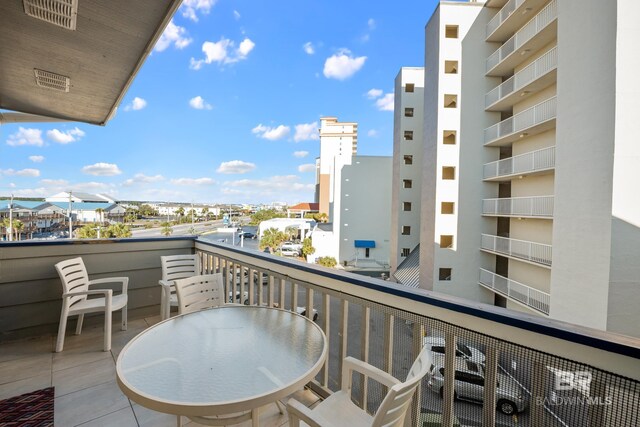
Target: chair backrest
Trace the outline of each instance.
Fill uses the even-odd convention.
[[[62,283],[63,293],[87,291],[89,279],[87,271],[81,256],[76,258],[70,259],[54,264]],[[86,300],[87,295],[82,295],[80,296],[73,296],[68,299],[70,307],[78,301]]]
[[[414,394],[422,379],[428,372],[432,364],[431,351],[426,347],[424,347],[410,369],[405,382],[397,384],[390,388],[387,394],[376,413],[372,423],[372,427],[402,427],[404,424],[404,420]]]
[[[200,274],[200,266],[199,257],[196,255],[174,255],[172,256],[161,256],[162,272],[162,280],[168,281],[172,281],[198,275]]]
[[[217,307],[225,304],[223,277],[221,273],[215,273],[217,274],[201,275],[175,280],[176,293],[178,298],[179,314],[184,314],[208,308]]]

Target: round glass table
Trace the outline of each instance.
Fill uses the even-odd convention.
[[[198,422],[214,425],[224,424],[222,420],[210,416],[237,414],[223,419],[229,424],[252,418],[254,427],[258,425],[258,408],[277,401],[300,389],[321,370],[327,355],[327,339],[320,327],[305,317],[286,310],[254,306],[229,305],[171,318],[159,323],[142,332],[130,341],[119,355],[116,366],[118,386],[131,400],[150,409],[166,413],[186,416]]]

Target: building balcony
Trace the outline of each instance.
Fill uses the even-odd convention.
[[[554,196],[535,196],[531,197],[500,198],[488,199],[484,199],[482,213],[485,216],[497,216],[508,217],[531,218],[553,219],[553,214]]]
[[[486,41],[491,42],[499,41],[504,42],[529,20],[531,16],[539,11],[547,0],[509,0],[489,22],[486,28]]]
[[[554,47],[523,69],[486,94],[485,97],[485,109],[488,111],[508,111],[516,104],[552,84],[556,81],[557,67],[557,48]]]
[[[486,288],[521,304],[542,314],[549,315],[550,295],[547,293],[494,273],[484,269],[480,269],[479,284]]]
[[[550,245],[515,239],[496,236],[494,235],[482,234],[481,243],[481,249],[484,251],[509,257],[509,258],[521,260],[534,264],[546,267],[550,267],[552,262],[552,246]]]
[[[403,380],[426,335],[446,337],[446,353],[453,355],[458,341],[484,352],[486,375],[514,378],[528,407],[517,416],[518,425],[633,425],[640,412],[640,340],[630,338],[456,298],[358,275],[196,238],[170,238],[0,243],[0,397],[8,397],[52,385],[56,387],[55,425],[175,425],[175,417],[145,409],[128,401],[116,385],[113,360],[130,339],[159,319],[160,286],[156,283],[161,276],[160,255],[199,254],[203,273],[222,272],[227,292],[248,292],[250,305],[279,305],[291,311],[303,306],[310,317],[317,309],[318,323],[327,335],[328,357],[325,367],[306,387],[317,396],[309,395],[309,403],[325,398],[339,388],[343,358],[350,355],[365,361]],[[74,336],[69,332],[63,353],[52,353],[61,305],[61,287],[53,265],[60,260],[82,255],[92,277],[129,276],[129,330],[123,332],[114,327],[112,353],[102,353],[102,316],[86,316],[84,335]],[[496,387],[484,387],[481,405],[454,400],[453,392],[444,394],[444,403],[439,391],[423,380],[410,408],[408,425],[422,425],[431,414],[448,426],[457,415],[463,425],[497,426],[511,423],[512,417],[497,413]],[[588,371],[599,386],[586,389],[591,398],[607,398],[609,404],[596,406],[585,401],[569,406],[556,406],[558,392],[549,388],[551,371],[567,374]],[[364,379],[354,379],[354,398],[370,412],[376,409],[384,393]],[[548,312],[548,299],[508,281],[505,296]],[[260,425],[286,425],[286,415],[279,415],[274,404],[265,409]],[[482,285],[497,292],[505,286],[489,272],[481,278]],[[233,279],[238,268],[263,274],[268,280],[261,279],[259,274],[248,274],[246,280]],[[444,389],[453,391],[454,370],[450,368],[444,378]]]
[[[557,35],[557,0],[552,0],[534,17],[529,21],[488,58],[486,62],[486,76],[506,76],[512,73],[513,69],[535,52],[555,39]]]
[[[554,170],[555,166],[555,146],[542,149],[518,155],[508,158],[488,163],[484,165],[483,177],[485,181],[508,181],[515,177],[526,175],[531,175],[547,173]]]
[[[555,128],[556,114],[556,98],[555,96],[540,103],[494,125],[485,129],[484,134],[485,146],[503,146],[508,145],[518,140],[523,137],[538,134],[546,131]]]

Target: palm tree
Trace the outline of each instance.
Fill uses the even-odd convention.
[[[204,217],[205,220],[208,219],[209,211],[210,210],[206,207],[203,207],[201,212],[201,216]]]
[[[285,240],[286,242],[287,236],[285,233],[275,228],[270,228],[265,230],[260,240],[259,247],[262,250],[269,247],[270,254],[274,252],[276,248],[280,247]]]
[[[77,237],[81,239],[85,239],[96,238],[97,236],[96,228],[91,225],[86,225],[81,228],[77,230]]]
[[[161,233],[165,236],[169,236],[171,235],[173,231],[170,223],[168,222],[164,222],[161,224],[162,228]]]
[[[131,237],[132,235],[130,228],[130,227],[124,224],[120,223],[117,223],[110,225],[107,230],[107,232],[111,235],[116,238],[120,238]]]
[[[21,235],[22,231],[25,227],[23,222],[19,220],[15,219],[17,220],[13,220],[13,230],[15,234],[15,239],[13,240],[21,240]]]
[[[104,214],[105,210],[102,208],[97,208],[95,211],[99,218],[101,224],[104,223]]]

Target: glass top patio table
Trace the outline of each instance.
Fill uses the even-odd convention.
[[[177,415],[194,416],[220,415],[252,410],[282,398],[300,389],[321,370],[327,355],[326,337],[320,327],[305,317],[286,310],[254,306],[230,305],[171,318],[156,324],[131,340],[119,355],[116,366],[118,383],[123,392],[135,402],[153,410]]]

